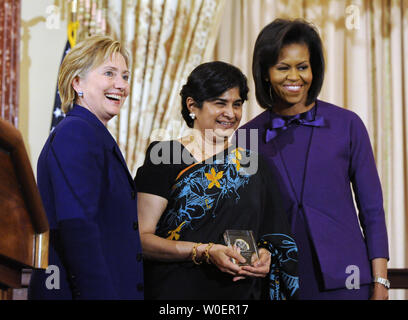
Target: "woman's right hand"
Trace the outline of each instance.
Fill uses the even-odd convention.
[[[231,248],[224,245],[218,244],[214,244],[210,249],[208,253],[210,257],[210,260],[220,271],[236,276],[241,269],[242,268],[230,260],[234,259],[243,263],[247,260],[235,250]]]

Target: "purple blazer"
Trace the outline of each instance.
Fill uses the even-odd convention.
[[[382,191],[368,134],[362,121],[354,112],[317,100],[317,116],[324,116],[325,125],[313,129],[306,170],[304,191],[302,203],[299,203],[290,186],[290,181],[286,173],[284,164],[273,140],[267,143],[265,139],[266,130],[269,126],[271,112],[267,110],[246,124],[241,128],[248,129],[258,129],[258,152],[266,158],[279,185],[285,207],[290,218],[294,216],[299,208],[303,208],[310,236],[316,251],[326,289],[344,288],[346,280],[349,275],[346,271],[348,266],[357,266],[360,271],[360,284],[368,284],[372,280],[370,260],[376,258],[389,258],[387,233],[383,206]],[[351,186],[355,193],[358,215],[354,204]],[[249,132],[246,130],[248,143]],[[297,157],[296,153],[289,156]]]
[[[98,299],[143,299],[144,295],[142,250],[138,230],[136,188],[117,144],[107,129],[95,115],[79,105],[75,105],[64,120],[59,123],[47,140],[38,160],[38,185],[50,226],[49,264],[59,267],[59,288],[47,288],[47,278],[51,275],[42,270],[35,270],[31,278],[28,294],[29,299],[39,300],[48,299]]]

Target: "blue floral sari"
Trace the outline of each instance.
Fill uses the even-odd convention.
[[[171,262],[145,261],[146,282],[146,298],[157,299],[289,299],[296,298],[298,288],[297,265],[297,247],[290,233],[290,229],[284,212],[280,205],[280,195],[263,160],[255,154],[247,150],[232,147],[208,160],[175,167],[172,163],[153,165],[150,155],[154,142],[148,149],[145,164],[139,169],[136,179],[138,191],[161,195],[168,199],[168,204],[157,225],[156,235],[175,241],[211,242],[224,244],[223,236],[224,230],[252,230],[259,248],[263,247],[270,251],[272,256],[270,279],[247,279],[233,282],[231,276],[220,271],[213,265],[206,264],[196,265],[191,262]],[[155,183],[160,185],[156,192],[152,182],[155,176],[162,178]],[[163,185],[168,185],[166,194],[158,190],[167,188]],[[179,142],[171,141],[172,146]]]

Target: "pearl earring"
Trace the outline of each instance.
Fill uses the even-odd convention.
[[[189,115],[193,121],[196,117],[196,116],[193,112],[189,114]]]
[[[83,92],[81,91],[78,92],[78,97],[83,97]]]

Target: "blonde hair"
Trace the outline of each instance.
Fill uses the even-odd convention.
[[[73,80],[77,77],[85,77],[88,72],[101,64],[116,53],[120,53],[124,58],[127,66],[129,66],[129,58],[128,53],[124,47],[117,41],[107,36],[99,35],[94,35],[82,41],[69,51],[61,64],[58,79],[58,88],[61,101],[62,110],[66,113],[71,110],[73,104],[77,98],[77,94],[72,86]]]

